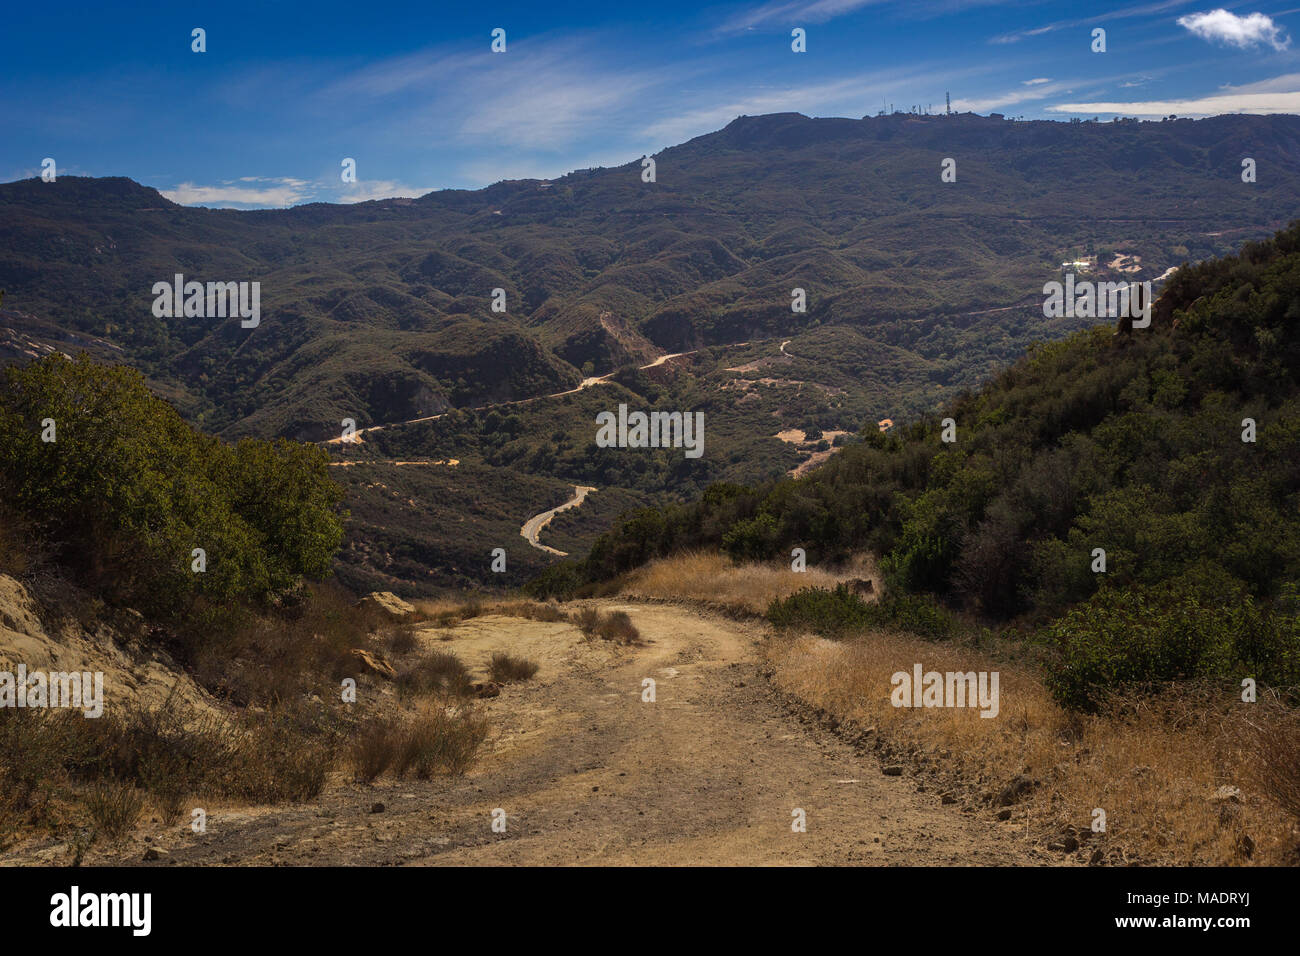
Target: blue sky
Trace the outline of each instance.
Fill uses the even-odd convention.
[[[864,116],[887,106],[941,108],[948,90],[955,109],[1038,118],[1199,115],[1229,112],[1300,113],[1300,26],[1300,0],[1217,4],[1167,0],[1102,3],[966,0],[802,0],[704,5],[663,0],[622,3],[421,4],[261,0],[253,3],[135,3],[125,10],[101,4],[15,4],[6,12],[0,94],[0,181],[39,176],[42,158],[54,157],[60,175],[129,176],[182,203],[247,208],[418,195],[436,188],[483,186],[505,178],[553,178],[576,168],[622,164],[726,125],[734,116],[793,110],[814,116]],[[346,156],[357,160],[357,183],[343,184],[339,166]],[[791,52],[791,29],[807,30],[807,53]],[[205,29],[207,52],[191,52],[191,29]],[[1106,53],[1091,52],[1092,29],[1106,29]],[[491,31],[506,30],[506,52],[491,53]]]

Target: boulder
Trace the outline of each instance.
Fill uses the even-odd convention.
[[[380,654],[361,648],[355,648],[351,652],[365,671],[386,679],[395,679],[397,675],[395,670]]]
[[[394,621],[403,619],[415,613],[415,607],[392,593],[387,591],[381,592],[376,591],[366,596],[359,603],[359,607],[376,612],[385,619]]]

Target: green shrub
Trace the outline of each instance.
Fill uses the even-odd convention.
[[[817,588],[804,589],[785,599],[774,600],[769,607],[767,617],[779,629],[804,629],[829,637],[837,638],[868,628],[890,628],[937,640],[950,637],[955,629],[955,622],[950,614],[925,597],[891,592],[878,602],[865,602],[845,585],[841,584],[832,590]]]
[[[1269,685],[1295,685],[1300,679],[1300,620],[1260,604],[1223,573],[1199,570],[1159,584],[1105,587],[1043,630],[1043,636],[1059,648],[1060,656],[1048,679],[1056,699],[1066,706],[1093,710],[1107,691],[1129,685],[1153,685],[1177,680],[1218,679],[1236,685],[1247,676]]]
[[[0,490],[9,506],[32,524],[33,533],[58,547],[57,560],[106,599],[154,614],[177,614],[199,594],[222,600],[257,597],[327,573],[343,535],[338,507],[343,491],[328,475],[328,455],[319,448],[283,441],[269,442],[246,439],[231,447],[190,427],[171,406],[150,394],[142,374],[122,366],[99,366],[83,356],[73,361],[57,353],[22,368],[6,368],[0,383]],[[206,552],[206,570],[194,571],[194,548]]]

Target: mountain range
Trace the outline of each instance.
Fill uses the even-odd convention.
[[[133,365],[192,422],[221,437],[335,438],[348,418],[358,427],[430,419],[369,434],[361,445],[332,445],[339,460],[368,464],[334,469],[349,486],[354,521],[343,569],[358,582],[418,590],[487,581],[515,584],[552,560],[513,533],[530,514],[561,503],[574,483],[599,488],[582,507],[558,516],[548,532],[571,549],[584,548],[623,508],[693,498],[718,479],[751,484],[782,475],[817,453],[818,433],[874,431],[877,418],[909,421],[992,376],[1035,342],[1063,337],[1093,321],[1043,317],[1042,288],[1068,268],[1104,279],[1159,280],[1173,267],[1224,254],[1300,215],[1300,117],[1279,115],[1098,123],[1014,122],[997,116],[896,114],[852,120],[778,114],[746,118],[653,156],[654,182],[645,182],[643,162],[406,199],[249,212],[182,207],[130,179],[61,177],[0,185],[0,360],[21,362],[54,348]],[[620,404],[707,412],[710,442],[699,462],[650,450],[595,449],[594,415]],[[261,283],[262,320],[254,329],[234,319],[156,318],[151,288],[180,274],[188,280]],[[512,554],[510,581],[490,575],[487,554],[498,545]],[[459,462],[419,468],[384,464],[414,458]],[[793,290],[805,290],[806,312],[791,310]],[[492,311],[496,289],[504,290],[505,312]],[[1255,182],[1243,181],[1245,159],[1254,160]]]

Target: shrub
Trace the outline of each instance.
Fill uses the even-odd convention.
[[[400,627],[391,629],[386,636],[385,643],[388,650],[397,655],[406,655],[419,648],[419,641],[412,628]]]
[[[366,783],[373,782],[393,764],[398,754],[400,744],[398,725],[392,719],[374,718],[364,723],[358,730],[351,746],[351,755],[356,777],[360,781]]]
[[[1160,584],[1105,587],[1046,628],[1042,634],[1059,648],[1060,656],[1048,679],[1057,700],[1069,707],[1093,710],[1107,691],[1126,685],[1150,685],[1184,679],[1217,679],[1237,682],[1250,675],[1262,683],[1284,686],[1300,682],[1300,629],[1295,618],[1263,607],[1220,572],[1216,574],[1190,573]]]
[[[488,722],[469,709],[436,708],[413,719],[401,736],[394,762],[394,770],[399,776],[411,771],[417,778],[426,779],[436,774],[462,775],[472,766],[479,749],[487,737]]]
[[[766,616],[779,629],[804,629],[827,637],[838,638],[869,628],[892,628],[935,640],[951,637],[955,629],[955,623],[951,615],[928,598],[890,592],[878,602],[867,603],[841,583],[832,590],[821,588],[804,589],[785,599],[771,602]]]
[[[396,682],[399,691],[408,694],[428,694],[433,693],[454,696],[468,696],[472,682],[467,667],[451,652],[435,651],[399,673]]]
[[[619,611],[602,614],[596,607],[584,607],[570,618],[587,637],[596,637],[616,643],[627,645],[637,644],[640,640],[640,634],[627,612]]]
[[[25,367],[5,369],[0,386],[0,493],[42,539],[60,545],[56,558],[107,600],[161,615],[180,613],[197,594],[221,600],[257,597],[327,573],[343,534],[337,507],[343,491],[328,475],[328,456],[322,449],[281,440],[273,442],[246,439],[231,447],[190,427],[171,406],[151,395],[141,374],[124,366],[98,366],[84,356],[72,361],[57,352]],[[207,552],[205,573],[191,571],[194,548]],[[43,423],[52,419],[55,441],[42,441]]]
[[[502,652],[495,652],[491,658],[489,666],[489,674],[492,680],[501,683],[530,680],[539,670],[539,665],[534,662]]]
[[[594,636],[602,618],[599,609],[589,606],[581,609],[572,616],[573,623],[587,636]]]
[[[97,829],[113,840],[121,840],[129,834],[141,815],[144,805],[144,794],[133,786],[112,782],[103,782],[93,787],[86,800],[86,807]]]

